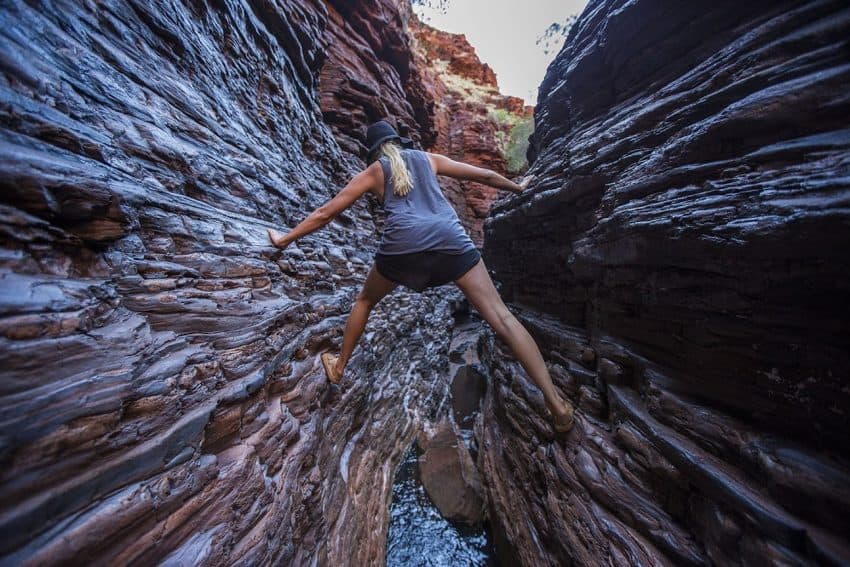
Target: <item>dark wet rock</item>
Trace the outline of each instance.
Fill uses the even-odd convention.
[[[471,429],[473,421],[478,414],[487,386],[487,369],[483,367],[478,357],[481,325],[480,321],[471,320],[455,326],[453,329],[451,342],[449,348],[449,359],[448,376],[451,381],[450,390],[454,421],[460,428]]]
[[[535,180],[526,194],[496,204],[485,225],[485,258],[505,294],[547,354],[556,384],[579,407],[576,426],[563,442],[549,442],[539,394],[496,342],[484,342],[481,357],[493,375],[485,400],[478,461],[494,517],[512,517],[500,527],[525,564],[846,564],[850,559],[846,535],[850,529],[850,464],[847,460],[850,352],[847,296],[850,148],[847,38],[850,33],[850,16],[843,2],[659,3],[614,1],[591,1],[541,83],[531,155]]]
[[[481,522],[484,518],[484,506],[483,493],[478,472],[454,422],[447,419],[437,423],[432,431],[426,431],[426,437],[423,448],[425,452],[418,458],[422,483],[428,494],[443,516],[451,520],[473,524]]]
[[[356,204],[327,227],[281,252],[269,245],[266,227],[292,227],[363,167],[354,144],[342,145],[323,115],[323,68],[337,51],[327,46],[347,25],[360,30],[379,12],[393,9],[389,1],[344,22],[333,4],[286,1],[275,3],[105,3],[71,5],[7,2],[0,13],[0,361],[0,465],[0,564],[186,564],[216,565],[382,564],[393,470],[423,423],[446,416],[448,377],[433,370],[446,367],[452,304],[443,290],[419,296],[399,290],[377,308],[340,387],[327,383],[317,354],[338,344],[348,309],[367,272],[377,241],[376,222],[366,202]],[[400,90],[380,94],[390,113],[411,110],[409,98]],[[400,62],[378,49],[373,64],[383,70],[398,69]]]
[[[428,69],[416,56],[408,23],[414,16],[407,0],[383,0],[367,2],[352,2],[348,0],[334,0],[326,3],[327,15],[326,32],[322,40],[326,42],[326,59],[321,69],[319,87],[322,115],[342,148],[365,159],[365,128],[371,123],[380,119],[388,119],[398,128],[405,124],[410,130],[408,135],[422,146],[432,146],[435,136],[433,108],[434,102]]]
[[[387,538],[386,566],[391,567],[400,567],[420,564],[426,561],[434,565],[475,565],[483,567],[495,566],[492,538],[486,524],[466,524],[447,520],[436,508],[422,485],[417,456],[419,450],[414,443],[410,448],[396,471],[392,489],[393,495],[390,511],[391,518]]]

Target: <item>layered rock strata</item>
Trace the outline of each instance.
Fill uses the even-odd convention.
[[[321,68],[318,87],[324,121],[330,126],[339,145],[344,149],[365,159],[365,128],[374,121],[388,118],[398,129],[405,125],[410,128],[409,135],[423,147],[431,147],[435,142],[433,89],[431,74],[425,63],[415,56],[409,21],[414,17],[408,0],[383,0],[376,2],[352,2],[348,0],[327,1],[327,23],[322,40],[325,44],[326,58]]]
[[[327,384],[316,355],[338,343],[346,313],[369,265],[377,236],[369,205],[360,202],[319,233],[282,252],[269,246],[264,228],[294,225],[362,168],[362,125],[385,114],[408,124],[423,147],[498,170],[501,162],[484,117],[493,107],[518,111],[495,94],[491,76],[454,36],[422,31],[404,2],[333,2],[64,6],[9,2],[0,16],[0,203],[3,256],[0,260],[0,460],[0,562],[11,564],[383,564],[392,473],[411,441],[434,424],[454,420],[452,435],[470,442],[451,472],[478,496],[478,481],[466,458],[476,459],[489,518],[504,561],[511,564],[848,563],[847,370],[846,244],[848,240],[847,10],[840,2],[671,4],[618,0],[591,2],[543,82],[530,157],[537,180],[528,194],[497,205],[486,225],[485,258],[514,309],[543,347],[554,382],[579,407],[577,426],[565,440],[554,437],[540,393],[489,330],[473,322],[451,333],[457,294],[396,292],[377,308],[340,388]],[[490,206],[491,196],[470,200],[474,187],[448,187],[470,228]]]
[[[495,206],[486,223],[484,257],[504,293],[545,350],[556,384],[578,407],[577,425],[565,440],[551,441],[551,428],[540,419],[542,398],[496,345],[482,354],[492,374],[479,433],[481,470],[494,515],[512,518],[501,526],[523,564],[846,564],[850,559],[850,467],[847,460],[850,352],[846,277],[850,237],[848,51],[850,12],[843,2],[671,3],[664,8],[650,1],[591,1],[540,86],[530,158],[536,180],[527,193]]]
[[[399,290],[378,307],[340,387],[328,386],[316,354],[338,344],[347,311],[366,274],[376,242],[374,220],[365,203],[358,203],[325,228],[283,251],[270,247],[265,228],[293,226],[330,197],[364,164],[340,146],[323,119],[319,90],[329,27],[341,26],[334,3],[249,1],[224,4],[111,2],[71,6],[8,1],[0,14],[0,229],[2,236],[0,267],[0,463],[0,564],[179,564],[218,565],[382,564],[393,469],[423,423],[448,411],[446,377],[433,369],[446,366],[451,306],[440,292],[413,297]],[[407,108],[406,97],[383,94],[390,111]]]

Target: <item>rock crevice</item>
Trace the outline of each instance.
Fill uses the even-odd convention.
[[[502,559],[514,565],[848,563],[847,368],[848,172],[847,32],[850,14],[841,2],[674,3],[664,8],[647,0],[593,0],[578,20],[541,86],[528,155],[535,181],[526,194],[503,200],[473,184],[444,186],[478,243],[504,297],[541,346],[556,385],[578,407],[576,427],[564,441],[555,437],[542,396],[500,341],[474,318],[456,326],[460,292],[394,293],[377,307],[340,388],[327,384],[317,354],[338,346],[348,309],[371,263],[381,224],[370,203],[360,201],[328,226],[283,251],[270,247],[265,228],[295,225],[363,168],[363,126],[383,117],[408,125],[420,146],[510,175],[501,138],[532,109],[497,92],[494,76],[462,39],[419,23],[404,0],[273,3],[104,3],[60,9],[36,2],[9,1],[0,15],[0,390],[0,563],[383,564],[393,472],[410,443],[440,423],[452,476],[470,497],[458,515],[489,518]]]

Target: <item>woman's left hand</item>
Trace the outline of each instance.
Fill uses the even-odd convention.
[[[274,246],[281,249],[285,249],[291,242],[287,242],[285,238],[286,235],[283,233],[274,229],[269,228],[267,229],[269,238]]]
[[[527,175],[522,178],[518,184],[521,187],[523,192],[526,191],[529,184],[536,176],[532,175]]]

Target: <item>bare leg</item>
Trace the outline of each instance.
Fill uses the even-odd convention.
[[[362,288],[354,302],[345,327],[340,354],[335,365],[335,374],[340,377],[351,355],[365,328],[369,315],[374,307],[384,297],[396,288],[398,284],[387,279],[380,274],[373,265]]]
[[[553,415],[560,417],[572,412],[572,407],[556,391],[542,356],[534,340],[525,328],[507,308],[498,293],[481,259],[474,267],[455,282],[476,309],[494,330],[508,345],[527,373],[542,391],[548,408]]]

